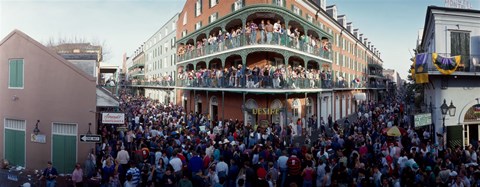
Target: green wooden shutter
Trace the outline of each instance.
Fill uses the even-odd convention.
[[[13,130],[9,129],[5,129],[5,145],[4,143],[5,151],[5,158],[9,161],[11,165],[14,165],[25,166],[25,132],[21,131]]]
[[[286,0],[283,0],[283,7],[286,7]]]
[[[211,23],[212,21],[211,20],[211,16],[209,16],[208,22]]]
[[[212,0],[208,0],[209,2],[209,8],[213,7],[212,6],[212,2],[211,4]]]
[[[245,7],[246,5],[246,4],[245,0],[242,0],[242,7]]]
[[[234,10],[235,12],[235,3],[232,3],[231,8],[232,13]]]
[[[195,1],[194,14],[196,18],[197,16],[197,3]]]
[[[291,11],[294,12],[294,5],[292,3],[291,7]]]
[[[203,2],[204,1],[200,0],[200,13],[201,15],[203,11],[202,7],[203,9]]]
[[[23,87],[24,69],[24,65],[22,64],[24,64],[23,60],[17,60],[16,65],[17,66],[16,69],[17,73],[16,71],[17,79],[16,79],[17,81],[17,86],[19,87]]]
[[[278,0],[272,0],[272,4],[276,5],[277,4],[276,1]]]
[[[16,60],[10,60],[9,63],[9,87],[17,87],[17,79],[16,81],[17,74],[16,76],[17,71]]]
[[[299,13],[299,14],[302,18],[302,10],[300,8]]]

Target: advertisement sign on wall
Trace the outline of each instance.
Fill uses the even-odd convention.
[[[105,124],[124,124],[125,114],[123,113],[102,113],[102,123]]]

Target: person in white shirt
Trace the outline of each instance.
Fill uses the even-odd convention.
[[[172,155],[175,155],[170,161],[169,163],[171,164],[174,170],[174,171],[176,174],[182,171],[181,169],[182,169],[183,164],[180,158],[177,157],[177,151],[172,152],[175,153]]]
[[[225,177],[228,176],[228,172],[229,168],[227,164],[224,161],[223,156],[220,157],[220,163],[219,161],[216,165],[215,171],[217,175],[217,176],[221,177]]]

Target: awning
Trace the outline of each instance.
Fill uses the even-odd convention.
[[[96,103],[97,107],[119,107],[119,101],[107,90],[106,89],[97,87],[96,92],[96,98],[97,96]]]
[[[366,101],[366,94],[364,93],[357,93],[355,94],[354,95],[354,99],[358,101]]]

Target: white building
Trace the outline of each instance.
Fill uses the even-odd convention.
[[[174,80],[176,76],[176,67],[175,63],[176,53],[176,48],[175,44],[176,40],[176,27],[178,19],[178,13],[177,13],[152,35],[148,40],[144,42],[143,48],[144,52],[144,73],[145,77],[140,81],[131,86],[137,89],[138,93],[142,93],[147,97],[153,99],[158,100],[162,103],[166,103],[175,102]]]
[[[419,48],[419,52],[424,52],[428,54],[435,53],[443,57],[449,57],[461,55],[461,62],[456,71],[449,75],[441,73],[432,62],[432,57],[430,54],[427,61],[427,67],[429,78],[429,83],[425,85],[424,104],[430,105],[429,110],[432,114],[432,121],[435,127],[436,141],[440,143],[446,142],[447,146],[462,145],[468,145],[473,141],[477,142],[479,140],[480,110],[480,67],[479,63],[480,57],[480,11],[478,10],[429,6],[427,10],[422,40]],[[441,107],[443,103],[449,106],[452,104],[457,108],[449,111],[445,114],[442,114]],[[442,119],[445,119],[445,128],[443,125]],[[441,138],[442,133],[447,139]]]

